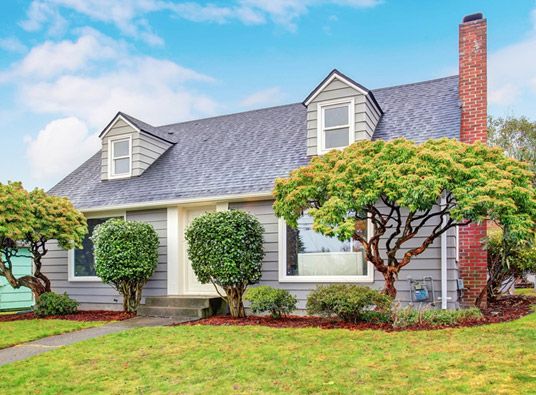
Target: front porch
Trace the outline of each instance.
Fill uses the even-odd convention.
[[[226,305],[222,298],[218,297],[199,295],[200,296],[190,295],[175,295],[171,296],[151,297],[145,298],[145,303],[138,308],[138,315],[142,316],[161,317],[167,317],[184,320],[194,320],[208,317],[220,313],[226,313]]]

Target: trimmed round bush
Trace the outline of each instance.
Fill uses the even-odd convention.
[[[219,294],[227,301],[232,317],[245,317],[242,298],[247,286],[258,282],[261,276],[262,260],[264,256],[263,245],[263,234],[264,230],[257,218],[250,214],[239,210],[229,210],[227,211],[206,213],[194,219],[186,231],[186,239],[188,243],[188,255],[191,262],[192,268],[198,279],[203,284],[212,283],[220,294],[219,287],[225,292],[225,296]]]
[[[68,296],[67,293],[59,294],[52,292],[46,292],[41,294],[34,307],[34,311],[37,316],[42,317],[57,315],[64,315],[77,313],[79,303]]]
[[[140,304],[143,287],[154,273],[158,262],[158,251],[159,241],[158,236],[152,225],[143,222],[127,221],[120,219],[111,219],[96,227],[91,238],[94,244],[95,265],[96,273],[103,281],[116,289],[123,297],[123,307],[125,311],[135,312]]]
[[[365,287],[349,284],[335,284],[326,286],[320,286],[310,293],[307,302],[307,310],[310,315],[318,315],[327,317],[336,316],[347,322],[351,322],[374,321],[377,314],[379,320],[383,321],[392,304],[392,298],[375,290]]]
[[[275,288],[268,286],[261,286],[248,289],[244,296],[245,300],[250,302],[253,313],[257,313],[270,312],[270,315],[274,318],[279,318],[283,315],[287,315],[296,309],[297,300],[296,297],[291,294],[287,290]]]

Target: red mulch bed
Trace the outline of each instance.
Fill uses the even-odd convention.
[[[387,323],[380,324],[374,323],[349,323],[333,318],[327,318],[307,316],[295,316],[291,315],[280,319],[275,319],[268,316],[250,316],[240,319],[235,319],[229,316],[215,316],[193,322],[189,322],[175,325],[201,325],[224,326],[236,326],[257,325],[278,328],[307,328],[312,327],[326,329],[345,329],[354,330],[377,329],[387,331],[418,330],[422,330],[443,329],[451,327],[468,327],[510,321],[520,318],[532,312],[531,306],[536,304],[536,297],[524,296],[506,296],[499,299],[482,311],[483,317],[479,319],[468,320],[449,326],[434,326],[427,324],[423,324],[402,328],[396,328]]]
[[[0,322],[16,321],[21,320],[44,319],[58,319],[76,321],[119,321],[128,319],[134,317],[136,314],[119,311],[103,311],[97,310],[95,311],[79,311],[75,314],[51,316],[41,318],[36,316],[33,312],[8,314],[0,315]]]

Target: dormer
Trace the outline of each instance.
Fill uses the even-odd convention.
[[[99,136],[102,142],[101,159],[101,179],[105,180],[124,179],[139,176],[169,148],[173,145],[172,136],[167,136],[156,128],[150,125],[136,119],[126,114],[119,112],[108,125]]]
[[[307,155],[320,155],[334,149],[341,149],[359,140],[370,140],[383,112],[370,90],[357,83],[337,70],[333,70],[309,95],[303,103],[307,108]]]

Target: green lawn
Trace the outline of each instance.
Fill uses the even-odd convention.
[[[65,320],[37,320],[26,320],[6,322],[0,322],[0,349],[45,337],[78,330],[95,326],[102,325],[102,322],[81,322]]]
[[[379,331],[362,331],[303,329],[279,329],[260,327],[223,327],[193,326],[142,328],[90,340],[0,368],[0,393],[21,394],[60,394],[194,393],[305,393],[397,393],[434,394],[457,393],[536,394],[536,313],[514,322],[473,328],[430,331],[388,333]]]

